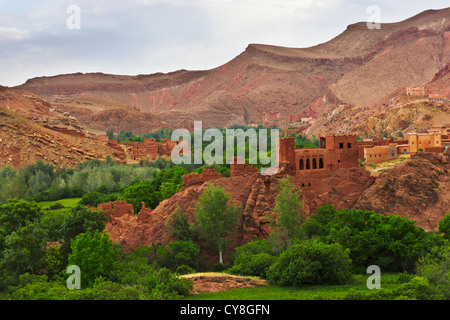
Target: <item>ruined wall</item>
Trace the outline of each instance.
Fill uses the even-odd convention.
[[[170,159],[172,148],[178,144],[174,141],[156,142],[156,140],[152,138],[153,139],[144,139],[144,142],[127,142],[123,144],[129,148],[130,156],[131,160],[140,160],[144,158],[148,158],[154,160],[160,157],[169,157]]]
[[[221,175],[213,169],[204,169],[200,174],[196,173],[186,174],[183,177],[183,184],[182,189],[195,185],[200,185],[206,182],[217,179],[221,178]]]

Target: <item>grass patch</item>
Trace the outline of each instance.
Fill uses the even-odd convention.
[[[82,198],[65,198],[67,199],[63,199],[55,201],[48,201],[38,202],[38,205],[42,208],[40,209],[44,209],[51,208],[49,207],[59,203],[60,204],[66,208],[72,208],[76,206],[81,199]]]
[[[366,283],[369,275],[354,275],[352,284],[340,285],[317,285],[297,287],[270,286],[266,286],[251,288],[243,288],[217,292],[202,293],[189,296],[184,300],[344,300],[350,289],[361,291],[368,291]],[[381,289],[392,289],[399,285],[397,281],[398,274],[381,274]]]

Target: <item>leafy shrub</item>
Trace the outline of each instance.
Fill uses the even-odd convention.
[[[439,247],[434,248],[428,255],[420,259],[417,265],[417,273],[427,279],[434,287],[445,295],[446,299],[450,299],[450,272],[449,274],[450,266],[450,244],[445,246]]]
[[[128,203],[133,205],[135,214],[140,212],[142,208],[142,202],[144,202],[147,208],[154,209],[159,203],[161,199],[159,195],[154,188],[151,181],[142,181],[130,186],[124,190],[122,192],[118,199],[126,201]]]
[[[233,261],[234,265],[240,264],[245,257],[249,254],[253,254],[253,255],[262,253],[273,254],[273,245],[266,239],[259,239],[249,242],[242,246],[235,248],[234,252],[232,256]]]
[[[180,275],[196,273],[196,270],[186,265],[182,265],[178,267],[177,268],[175,272]]]
[[[56,210],[64,208],[64,205],[60,203],[56,203],[54,204],[49,206],[49,210]]]
[[[442,245],[445,241],[441,235],[425,232],[422,228],[415,226],[414,222],[407,218],[394,215],[385,216],[366,210],[336,210],[330,205],[319,207],[316,214],[303,224],[305,233],[309,239],[317,238],[326,243],[339,243],[345,248],[350,249],[350,257],[352,261],[352,271],[358,273],[364,273],[367,267],[372,264],[377,265],[387,272],[413,272],[418,259],[429,251],[432,247]]]
[[[413,278],[397,287],[393,289],[385,289],[361,291],[351,288],[344,298],[346,300],[441,300],[445,298],[444,295],[433,287],[425,277],[415,276]]]
[[[215,264],[213,267],[213,272],[222,272],[226,270],[226,266],[222,263],[218,262],[220,263]]]
[[[450,214],[449,212],[438,224],[438,231],[443,234],[443,237],[450,240]]]
[[[345,250],[340,244],[326,244],[316,240],[305,240],[282,252],[278,259],[268,270],[267,275],[270,282],[279,285],[299,286],[307,284],[340,284],[348,282],[351,277],[350,269],[351,261],[349,257],[349,250]]]
[[[252,276],[257,276],[263,278],[267,278],[267,272],[270,267],[274,264],[277,259],[275,256],[265,253],[254,254],[246,252],[240,256],[240,263],[235,265],[229,270],[232,274]]]

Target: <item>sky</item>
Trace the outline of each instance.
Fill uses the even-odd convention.
[[[99,72],[124,75],[150,74],[160,72],[166,73],[182,69],[191,70],[212,69],[224,64],[243,52],[250,43],[257,43],[302,48],[319,44],[330,40],[345,30],[349,24],[367,21],[386,23],[401,21],[428,9],[441,9],[449,6],[448,0],[396,0],[374,1],[335,0],[90,0],[0,0],[0,85],[12,87],[23,83],[29,78],[79,72]]]

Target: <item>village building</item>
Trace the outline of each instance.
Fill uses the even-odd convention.
[[[293,137],[283,138],[279,138],[279,161],[287,166],[290,173],[294,178],[295,182],[302,187],[311,187],[330,172],[340,168],[345,168],[358,167],[358,152],[356,135],[328,135],[319,138],[319,148],[295,148]]]
[[[425,91],[424,87],[406,87],[405,91],[406,93],[406,95],[413,96],[425,96]]]
[[[438,152],[442,152],[441,135],[440,133],[432,131],[427,133],[407,133],[408,139],[409,149],[409,153],[416,153],[419,151]]]
[[[395,143],[391,143],[388,145],[384,145],[374,146],[370,148],[364,148],[364,158],[366,159],[366,163],[378,163],[387,161],[395,159],[398,157],[397,144]]]
[[[176,141],[172,141],[168,138],[162,142],[158,142],[153,138],[149,139],[144,139],[144,142],[127,142],[123,143],[128,149],[131,160],[138,160],[144,159],[155,160],[160,157],[170,160],[172,149],[177,143]]]

